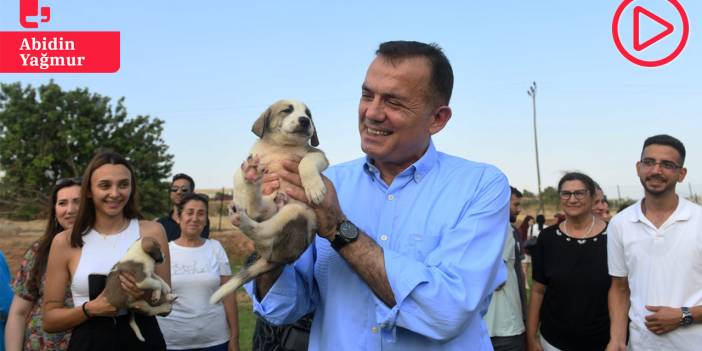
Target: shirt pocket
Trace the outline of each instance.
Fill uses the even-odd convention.
[[[419,261],[424,261],[428,255],[438,247],[441,236],[440,234],[434,234],[412,233],[403,245],[403,253],[407,254]]]

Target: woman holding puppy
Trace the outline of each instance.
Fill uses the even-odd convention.
[[[92,274],[108,274],[113,265],[126,253],[130,245],[142,237],[151,237],[160,244],[163,252],[164,262],[155,266],[155,273],[170,284],[170,257],[163,227],[156,222],[140,220],[138,206],[135,175],[129,162],[117,153],[107,151],[96,154],[90,162],[84,174],[81,190],[81,207],[72,230],[62,232],[55,237],[52,243],[47,267],[43,322],[45,331],[52,332],[74,330],[67,350],[128,350],[132,351],[147,350],[165,350],[165,343],[155,318],[137,314],[136,322],[145,338],[145,342],[139,341],[128,324],[128,316],[111,305],[102,293],[93,299],[89,299],[90,291],[99,292],[103,287],[89,286],[99,281],[88,277]],[[120,278],[124,291],[137,298],[144,298],[144,292],[136,287],[133,277],[123,274]],[[67,307],[63,299],[65,287],[69,282],[75,307]]]
[[[42,237],[31,245],[25,254],[19,271],[15,279],[14,286],[15,295],[12,301],[5,331],[5,342],[7,351],[49,351],[66,350],[71,333],[46,333],[42,328],[42,315],[41,310],[44,298],[45,282],[45,276],[51,242],[57,234],[72,227],[75,221],[79,207],[81,178],[62,178],[57,181],[51,195],[49,216],[45,231]],[[64,289],[64,300],[67,306],[72,306],[72,299],[67,284]]]
[[[239,351],[237,309],[235,294],[230,294],[220,303],[213,305],[209,303],[210,296],[222,285],[228,281],[231,275],[231,270],[225,250],[217,240],[203,238],[201,235],[207,222],[208,214],[208,198],[203,194],[187,193],[177,207],[181,236],[168,244],[171,254],[172,292],[179,297],[174,303],[172,311],[167,317],[158,317],[158,321],[165,338],[168,350],[235,351]]]

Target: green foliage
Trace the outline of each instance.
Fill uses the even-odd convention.
[[[173,156],[167,153],[168,147],[161,137],[164,121],[144,115],[128,119],[123,97],[113,106],[108,98],[81,88],[66,92],[52,81],[35,89],[30,85],[23,87],[20,83],[0,84],[0,168],[2,175],[0,182],[0,210],[15,218],[34,218],[47,206],[51,189],[57,179],[82,175],[84,168],[97,150],[108,148],[120,153],[129,159],[135,170],[141,207],[144,214],[152,217],[167,211],[168,200],[166,176],[171,172]]]
[[[558,206],[560,202],[560,199],[559,194],[557,189],[551,186],[544,188],[542,195],[543,193],[543,200],[545,205],[548,206]]]
[[[522,193],[525,198],[533,198],[537,196],[536,194],[526,189],[523,189]]]

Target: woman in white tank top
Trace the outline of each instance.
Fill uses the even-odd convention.
[[[137,322],[147,342],[140,342],[128,325],[128,317],[109,303],[102,293],[93,299],[89,299],[89,274],[108,274],[113,265],[124,255],[130,245],[141,237],[152,237],[158,241],[164,253],[164,263],[156,265],[155,272],[170,285],[170,257],[164,230],[160,224],[150,221],[141,221],[136,196],[136,181],[132,167],[121,155],[109,151],[96,154],[85,171],[81,192],[81,207],[73,229],[58,234],[52,242],[47,269],[43,321],[45,330],[52,332],[74,329],[68,350],[165,350],[165,343],[155,318],[137,314]],[[142,296],[144,292],[137,288],[132,277],[121,274],[122,288],[132,296]],[[75,308],[66,307],[62,298],[65,286],[70,283]]]

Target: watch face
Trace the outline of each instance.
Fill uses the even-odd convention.
[[[345,221],[340,224],[339,229],[339,233],[345,237],[348,238],[355,238],[358,234],[358,232],[356,226],[352,223],[348,221]]]

